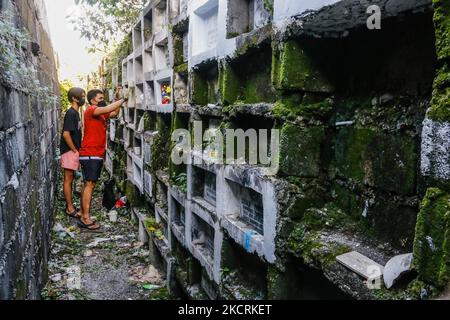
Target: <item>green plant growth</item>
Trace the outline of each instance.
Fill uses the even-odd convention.
[[[5,12],[0,14],[0,82],[7,86],[21,91],[31,96],[35,97],[44,105],[50,105],[56,102],[57,97],[54,93],[52,88],[42,83],[38,77],[38,72],[34,65],[26,63],[26,57],[27,53],[23,50],[31,40],[29,35],[26,30],[18,27],[14,24],[14,20],[10,13]]]
[[[414,244],[414,264],[418,272],[421,279],[438,287],[442,288],[448,284],[450,280],[450,195],[442,190],[435,188],[429,188],[426,193],[421,205],[421,209],[417,218],[416,233]]]

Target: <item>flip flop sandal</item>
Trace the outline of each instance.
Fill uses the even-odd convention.
[[[100,231],[98,230],[102,227],[100,226],[97,228],[90,228],[95,225],[96,225],[96,222],[94,222],[90,224],[86,224],[81,221],[81,219],[80,218],[77,222],[79,227],[82,229],[85,229],[89,231]]]
[[[81,215],[79,215],[79,211],[76,207],[75,210],[73,212],[69,213],[67,213],[67,207],[66,210],[66,214],[70,217],[76,219],[80,219],[81,217]]]

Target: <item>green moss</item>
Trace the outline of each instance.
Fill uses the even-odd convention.
[[[331,92],[334,90],[332,86],[321,73],[320,71],[300,45],[299,42],[291,40],[292,41],[285,42],[279,53],[279,58],[275,58],[273,61],[272,80],[276,89],[285,90],[299,90],[313,92]]]
[[[180,35],[176,34],[174,34],[173,37],[173,46],[174,62],[175,67],[184,63],[183,46],[183,39]]]
[[[188,63],[184,63],[179,65],[178,65],[174,67],[174,72],[176,73],[183,74],[187,74],[188,72]]]
[[[306,264],[315,266],[321,268],[326,268],[335,263],[335,257],[352,250],[349,247],[335,243],[328,243],[322,240],[321,231],[325,229],[337,229],[345,227],[348,228],[353,224],[348,216],[341,210],[332,204],[328,204],[323,209],[308,209],[301,220],[297,224],[288,239],[288,248],[294,255],[303,259]]]
[[[433,0],[434,10],[434,20],[436,36],[436,47],[438,59],[446,59],[450,58],[450,2],[447,0]]]
[[[450,122],[450,69],[447,63],[438,71],[438,74],[434,82],[434,87],[432,101],[432,106],[427,114],[428,118],[437,121]]]
[[[274,7],[273,0],[263,0],[263,4],[266,11],[267,11],[272,15],[273,15]]]
[[[276,117],[294,121],[297,117],[325,119],[330,115],[333,109],[332,101],[328,99],[318,103],[306,104],[302,103],[302,98],[297,95],[292,95],[276,102],[272,108],[271,113]]]
[[[420,212],[417,219],[416,231],[416,235],[414,243],[414,264],[418,272],[421,279],[438,287],[444,287],[449,283],[450,279],[450,195],[447,193],[437,188],[429,188],[422,202]]]
[[[319,175],[321,159],[321,145],[323,144],[325,137],[325,131],[322,126],[308,127],[302,127],[290,124],[285,124],[281,130],[280,163],[280,170],[284,175],[288,175],[306,177],[314,177]]]
[[[170,124],[166,124],[164,120],[162,119],[162,115],[158,114],[156,117],[156,129],[158,133],[154,138],[153,143],[151,146],[152,157],[151,162],[151,166],[154,172],[161,170],[167,170],[169,167],[171,139],[170,138]]]
[[[208,103],[208,96],[209,92],[208,85],[207,81],[201,77],[198,73],[194,71],[191,75],[191,101],[193,104],[200,105],[207,105]]]
[[[335,150],[335,164],[336,172],[340,175],[360,183],[403,194],[414,194],[416,190],[418,155],[416,141],[408,135],[399,134],[393,135],[389,135],[377,130],[366,128],[357,128],[349,127],[340,129],[336,137]]]
[[[228,64],[224,62],[221,66],[220,70],[219,79],[220,90],[222,102],[223,105],[229,105],[235,102],[238,97],[239,93],[239,80],[237,76],[232,69]]]

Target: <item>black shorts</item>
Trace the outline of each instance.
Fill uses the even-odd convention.
[[[84,157],[80,156],[80,162],[82,169],[83,177],[84,181],[88,181],[97,182],[99,179],[102,171],[103,165],[103,159],[99,157]]]

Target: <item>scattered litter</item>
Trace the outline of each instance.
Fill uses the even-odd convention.
[[[118,212],[115,210],[111,210],[108,214],[110,221],[110,222],[114,223],[117,222],[118,216]]]
[[[376,280],[382,277],[384,267],[367,257],[358,252],[354,251],[336,257],[337,261],[354,272],[363,277],[367,280]]]
[[[163,282],[162,278],[159,272],[151,265],[148,268],[144,266],[140,266],[136,268],[130,272],[130,281],[140,283],[149,283],[157,285],[161,285]]]
[[[162,288],[162,286],[160,285],[149,284],[145,284],[144,286],[143,284],[143,289],[148,290],[154,290]]]
[[[58,223],[53,227],[53,231],[57,233],[58,233],[58,235],[59,239],[63,240],[66,236],[67,235],[71,237],[71,238],[75,238],[75,234],[73,232],[69,231],[71,229],[66,229],[59,223]]]
[[[350,126],[354,124],[354,121],[343,121],[339,122],[336,122],[335,126],[337,127],[342,126]]]
[[[110,238],[96,238],[93,242],[89,243],[86,247],[91,248],[95,247],[99,245],[101,243],[107,242],[113,240]]]
[[[49,279],[53,282],[58,282],[62,280],[62,275],[59,273],[58,273],[54,275]]]
[[[125,197],[121,197],[116,203],[114,207],[114,208],[118,209],[119,208],[124,208],[126,206],[127,202],[127,198]]]
[[[403,276],[407,272],[411,271],[413,258],[413,253],[408,253],[410,254],[405,254],[396,256],[389,260],[384,268],[383,277],[386,288],[390,289],[394,285],[397,280]]]
[[[93,256],[94,252],[92,250],[88,250],[84,252],[84,257],[89,257]]]

